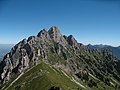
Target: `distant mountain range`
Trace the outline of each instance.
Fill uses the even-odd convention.
[[[115,47],[108,45],[98,44],[100,45],[93,45],[90,44],[86,46],[92,49],[107,49],[112,51],[115,56],[119,59],[120,59],[120,46],[116,47]]]
[[[15,44],[0,44],[0,62],[6,53],[7,54],[14,45]]]

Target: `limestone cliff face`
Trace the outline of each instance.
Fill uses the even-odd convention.
[[[78,79],[81,79],[82,76],[87,75],[90,73],[95,76],[99,79],[101,80],[103,79],[105,75],[110,75],[108,74],[115,76],[113,77],[119,81],[120,81],[120,71],[119,67],[120,63],[116,57],[111,52],[107,50],[91,49],[87,47],[82,44],[77,42],[77,41],[72,35],[68,36],[62,35],[59,30],[55,25],[48,30],[44,29],[40,31],[37,35],[38,36],[31,36],[27,39],[25,39],[21,41],[13,47],[9,53],[5,55],[3,60],[0,64],[0,83],[3,84],[9,81],[16,76],[16,77],[20,74],[25,72],[28,69],[42,62],[53,65],[56,68],[60,68],[66,72],[67,73],[74,76]]]
[[[64,38],[60,32],[60,30],[55,26],[54,26],[50,28],[48,32],[50,36],[50,38],[57,42],[58,42],[63,45],[66,45],[67,43],[67,42]]]
[[[47,59],[48,52],[52,47],[52,50],[58,53],[60,53],[60,45],[59,45],[55,47],[51,45],[50,47],[50,42],[53,41],[59,43],[64,46],[67,45],[67,41],[64,39],[59,30],[57,27],[53,26],[54,27],[51,27],[48,31],[44,29],[39,32],[37,36],[30,36],[27,40],[25,39],[20,42],[12,48],[10,52],[7,54],[6,55],[1,63],[0,68],[1,69],[0,72],[0,79],[1,83],[4,83],[8,81],[13,77],[13,73],[17,75],[18,75],[23,72],[27,69],[31,67],[40,63],[40,60],[39,62],[38,57],[41,57]]]

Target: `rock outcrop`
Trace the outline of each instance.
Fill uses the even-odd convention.
[[[114,81],[109,77],[109,75],[113,76],[113,78],[119,82],[120,82],[120,70],[119,68],[120,62],[113,54],[113,53],[108,50],[104,50],[92,49],[87,47],[82,44],[77,42],[77,41],[72,35],[68,36],[62,35],[59,30],[55,25],[48,30],[44,29],[40,31],[37,35],[38,36],[31,36],[27,39],[25,39],[21,41],[13,47],[9,53],[5,55],[3,60],[0,64],[0,84],[2,85],[8,82],[27,70],[32,67],[41,63],[42,62],[44,62],[55,67],[55,68],[59,68],[64,71],[70,75],[74,76],[75,79],[79,81],[80,80],[86,82],[90,79],[91,79],[90,76],[91,74],[95,76],[98,79],[110,86],[111,84],[109,83]],[[106,81],[109,79],[110,79],[110,81]],[[114,84],[118,86],[120,85],[116,84]]]

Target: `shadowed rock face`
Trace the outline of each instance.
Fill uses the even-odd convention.
[[[69,45],[70,45],[75,48],[76,47],[78,47],[78,43],[76,39],[71,35],[69,36],[68,36],[67,40]]]
[[[43,39],[50,39],[50,36],[47,30],[44,29],[42,30],[38,33],[37,37],[41,37]]]
[[[103,81],[105,81],[106,80],[105,75],[113,75],[116,80],[120,81],[120,63],[116,57],[109,51],[108,50],[104,50],[92,49],[88,48],[82,44],[78,43],[76,39],[71,35],[70,36],[66,36],[61,34],[59,29],[55,26],[52,26],[48,31],[45,29],[41,30],[37,35],[38,36],[31,36],[27,39],[25,39],[21,41],[13,47],[9,53],[5,55],[3,60],[0,64],[0,80],[1,84],[3,84],[9,81],[16,76],[20,75],[20,74],[25,72],[28,69],[42,62],[52,65],[56,68],[60,68],[68,73],[70,73],[78,79],[80,80],[86,79],[86,76],[89,80],[89,77],[87,77],[89,74],[90,73],[95,76],[99,79]]]

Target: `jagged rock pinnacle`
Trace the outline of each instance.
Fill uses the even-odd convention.
[[[48,73],[48,69],[46,67],[47,65],[51,67],[53,66],[55,69],[55,73],[57,72],[63,75],[64,73],[65,72],[72,77],[77,77],[73,79],[75,80],[83,81],[87,81],[86,85],[88,85],[88,81],[92,80],[90,76],[95,77],[94,81],[97,77],[97,80],[102,81],[102,83],[104,83],[104,85],[110,85],[110,81],[111,83],[112,81],[111,77],[115,79],[116,81],[120,81],[120,68],[119,70],[120,63],[118,60],[110,51],[106,50],[102,50],[92,49],[88,48],[82,44],[77,42],[77,41],[72,35],[68,36],[62,36],[59,29],[55,26],[52,26],[48,31],[44,29],[39,32],[37,36],[30,36],[27,40],[25,39],[21,41],[13,47],[9,53],[5,55],[3,61],[1,61],[0,66],[0,88],[3,84],[5,85],[6,84],[7,86],[7,82],[11,82],[12,80],[16,80],[15,77],[19,77],[23,72],[23,74],[25,73],[26,78],[30,77],[30,79],[25,79],[26,81],[20,84],[12,85],[11,87],[15,88],[19,85],[21,86],[19,87],[26,87],[26,85],[33,85],[34,81],[33,79],[37,80],[37,79],[43,75],[54,75],[50,73]],[[29,69],[31,73],[35,72],[36,73],[32,74],[27,73],[31,76],[29,76],[26,74]],[[45,73],[40,67],[44,67],[45,65]],[[98,83],[93,86],[97,86],[97,89],[100,84]],[[49,71],[53,71],[52,67]],[[37,67],[37,65],[42,65],[39,67]],[[118,87],[120,87],[119,85],[115,84]],[[14,90],[15,89],[10,89],[10,90]],[[21,78],[23,77],[25,76],[21,76]],[[68,77],[67,75],[67,79],[69,79]],[[23,88],[19,89],[22,90]],[[22,84],[25,83],[25,85]],[[32,68],[35,67],[37,68]],[[71,82],[71,77],[70,80]],[[52,80],[54,79],[49,79]],[[19,80],[22,81],[24,80]],[[56,79],[55,82],[56,84]],[[41,80],[40,83],[42,82]],[[32,82],[33,82],[33,83],[29,83]]]
[[[61,36],[62,36],[59,29],[55,26],[54,26],[50,28],[48,32],[51,38],[56,41],[60,41]]]

